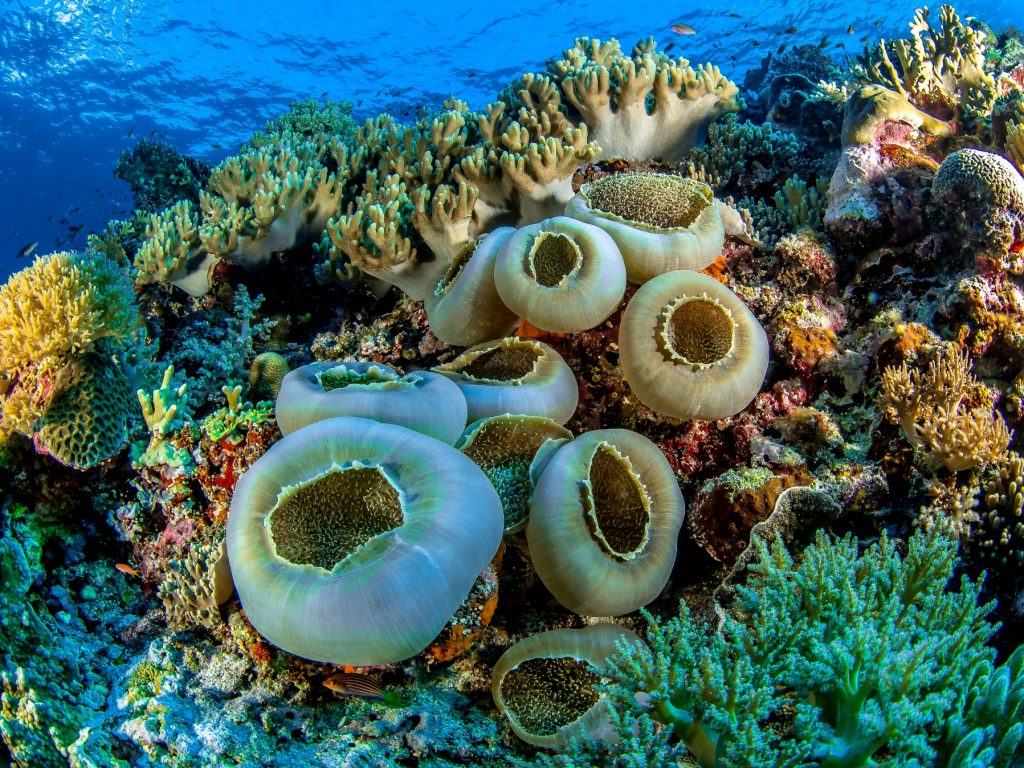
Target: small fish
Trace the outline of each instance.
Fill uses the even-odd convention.
[[[786,43],[782,43],[776,50],[776,54],[781,54],[784,50],[785,49],[787,44]]]
[[[682,35],[693,35],[697,34],[696,29],[690,25],[683,23],[679,23],[671,26],[670,30],[677,34]]]
[[[882,24],[882,20],[879,19],[874,22],[874,26],[877,27],[881,26]]]
[[[152,137],[156,135],[157,133],[157,129],[153,129],[150,134],[150,137]]]
[[[841,48],[845,48],[845,44],[842,42],[838,42],[840,43],[836,43],[834,47]]]
[[[830,40],[829,35],[824,35],[817,47],[820,49],[824,48],[829,44]]]
[[[853,24],[850,24],[847,30],[847,34],[855,34],[855,28]]]
[[[733,18],[738,19],[743,17],[739,14],[734,12],[732,12],[728,14],[730,18]]]
[[[73,225],[68,227],[69,232],[75,234],[79,232],[84,229],[84,225]]]
[[[222,150],[222,146],[218,143],[214,143],[212,146],[212,149],[217,151]]]
[[[139,571],[127,564],[123,563],[116,563],[114,568],[124,574],[133,576],[138,578],[142,577]]]
[[[795,34],[799,32],[798,28],[794,26],[792,26],[783,31],[786,34]]]
[[[676,47],[674,42],[669,42],[668,44],[664,46],[664,51],[667,53],[674,49]]]
[[[35,252],[39,244],[37,241],[26,244],[20,249],[16,257],[17,258],[21,258],[30,256],[31,254]]]
[[[756,39],[752,39],[749,44],[754,47],[758,47],[761,45],[760,41]]]
[[[133,127],[125,137],[126,138],[130,138],[134,133],[134,129]]]
[[[375,699],[384,699],[384,692],[378,681],[369,675],[353,672],[339,672],[323,680],[323,685],[330,690],[340,694]]]

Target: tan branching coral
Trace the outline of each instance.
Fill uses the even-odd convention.
[[[927,487],[932,500],[929,505],[922,507],[915,522],[927,531],[937,526],[953,538],[963,542],[972,538],[972,533],[980,518],[976,508],[979,489],[977,484],[961,485],[935,481]]]
[[[673,59],[655,49],[651,38],[635,46],[630,56],[624,54],[617,40],[601,40],[582,37],[549,67],[569,103],[579,112],[605,157],[618,157],[682,161],[697,142],[710,122],[728,112],[738,111],[741,103],[736,85],[710,64],[691,69],[686,58]]]
[[[1024,566],[1024,517],[1021,512],[1024,507],[1024,459],[1016,453],[1010,453],[1005,460],[992,469],[993,475],[986,481],[980,513],[980,522],[974,539],[984,557],[1001,565]]]
[[[878,83],[890,88],[919,106],[941,105],[946,108],[960,108],[969,117],[985,116],[990,112],[995,96],[995,80],[984,71],[984,49],[982,35],[970,26],[963,24],[952,6],[944,5],[939,8],[939,27],[935,29],[929,21],[929,9],[925,7],[917,10],[910,26],[911,37],[887,43],[883,41],[876,48],[867,50],[858,60],[862,80]]]
[[[1003,456],[1011,437],[1003,418],[991,408],[986,388],[970,373],[971,361],[965,350],[954,349],[940,354],[931,361],[926,372],[908,369],[906,363],[897,368],[889,367],[883,372],[879,402],[890,422],[899,423],[908,441],[924,452],[926,457],[954,472],[997,461]]]

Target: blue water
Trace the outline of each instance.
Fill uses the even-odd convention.
[[[230,153],[265,121],[287,111],[289,101],[311,97],[353,101],[359,118],[385,111],[408,119],[420,105],[434,106],[451,93],[481,109],[505,83],[570,46],[575,36],[618,37],[626,47],[652,34],[662,45],[675,40],[675,54],[716,64],[735,81],[781,44],[818,43],[828,35],[826,50],[838,58],[861,51],[866,41],[905,36],[916,4],[857,2],[738,2],[711,4],[622,1],[520,0],[505,7],[468,1],[290,2],[177,2],[74,0],[30,3],[2,1],[0,7],[0,280],[24,264],[13,257],[24,244],[39,240],[39,253],[85,246],[85,235],[133,209],[129,186],[111,175],[118,154],[142,138],[162,138],[184,152],[214,164]],[[961,14],[978,16],[996,29],[1024,25],[1024,4],[1017,0],[976,0],[955,5]],[[669,28],[679,21],[695,26],[698,34],[679,38]]]

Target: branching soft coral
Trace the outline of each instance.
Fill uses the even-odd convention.
[[[681,161],[697,142],[710,122],[728,112],[738,111],[742,103],[736,85],[710,64],[693,69],[685,58],[674,59],[656,50],[653,38],[638,44],[629,55],[624,54],[617,39],[605,41],[583,37],[576,40],[574,47],[565,51],[562,58],[551,63],[548,68],[570,103],[589,127],[592,140],[600,146],[604,157]]]
[[[908,369],[906,363],[899,367],[889,367],[883,372],[879,400],[890,422],[899,423],[908,441],[925,452],[927,458],[943,465],[952,473],[995,461],[1003,455],[1009,443],[1010,433],[1002,417],[988,406],[973,405],[988,400],[987,389],[970,373],[971,363],[968,354],[960,349],[938,355],[930,364],[926,372]]]
[[[836,540],[822,531],[796,562],[779,541],[770,546],[756,537],[757,556],[719,630],[709,636],[693,624],[683,604],[680,615],[664,623],[652,619],[646,646],[624,646],[609,660],[610,698],[621,716],[623,735],[631,735],[631,713],[640,710],[669,729],[703,768],[810,766],[842,768],[880,764],[954,766],[990,765],[1008,768],[1024,758],[1020,717],[1024,703],[1024,651],[1019,650],[1003,667],[995,668],[995,651],[986,645],[995,628],[985,618],[991,606],[977,604],[981,585],[964,580],[957,591],[948,590],[956,558],[956,545],[937,533],[915,533],[903,558],[894,542],[885,537],[861,553],[852,537]],[[655,751],[667,746],[668,731],[651,735],[635,748]],[[989,763],[965,761],[965,755],[990,757]]]

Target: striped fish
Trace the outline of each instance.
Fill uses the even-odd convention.
[[[330,690],[339,694],[375,699],[384,699],[383,690],[378,680],[368,675],[354,672],[339,672],[324,679],[323,685]]]

